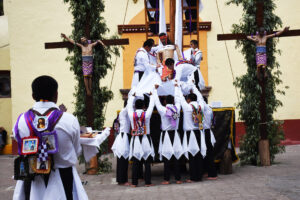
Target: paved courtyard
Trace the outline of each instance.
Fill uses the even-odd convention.
[[[179,185],[173,184],[165,186],[160,184],[162,176],[163,168],[162,164],[157,164],[152,167],[153,175],[153,182],[155,186],[147,188],[141,182],[140,187],[134,188],[115,185],[115,172],[108,174],[95,176],[87,175],[83,175],[84,168],[83,164],[77,167],[80,174],[82,181],[86,183],[85,188],[91,200],[101,199],[105,200],[130,199],[144,200],[161,199],[174,199],[187,200],[192,199],[219,200],[256,200],[260,199],[271,200],[300,200],[300,145],[286,146],[286,153],[277,156],[276,163],[270,167],[240,166],[237,164],[233,166],[234,173],[230,175],[219,175],[218,181],[204,181],[196,183],[186,183]],[[12,178],[13,172],[13,156],[0,156],[0,199],[12,199],[15,182]]]

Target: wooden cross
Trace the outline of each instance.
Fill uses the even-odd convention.
[[[92,127],[93,127],[94,115],[93,102],[93,98],[92,94],[91,96],[86,95],[86,110],[87,126]],[[73,44],[69,42],[47,42],[49,43],[45,43],[45,49],[67,48],[72,49],[70,48],[74,48],[74,44]],[[120,39],[106,40],[102,40],[102,41],[106,46],[115,45],[125,45],[129,44],[129,42],[128,38],[126,39]],[[97,155],[90,160],[90,170],[86,170],[88,174],[96,174],[98,169],[98,164]],[[87,12],[85,31],[85,35],[89,40],[90,38],[90,19],[89,12]]]
[[[260,99],[260,113],[261,117],[260,130],[260,135],[262,140],[266,140],[268,135],[267,133],[266,124],[267,119],[266,114],[265,90],[265,77],[263,77],[259,82],[260,85],[262,89],[262,93]],[[263,1],[259,0],[256,3],[256,23],[258,27],[263,27],[263,19],[264,13],[263,15],[264,10],[263,5],[264,5]],[[247,35],[242,33],[238,33],[240,34],[218,34],[217,36],[217,40],[221,41],[222,40],[236,40],[247,39]],[[279,36],[275,36],[278,37],[299,36],[300,36],[300,29],[296,29],[298,30],[290,30],[285,32]],[[274,31],[269,33],[268,34],[276,33]]]

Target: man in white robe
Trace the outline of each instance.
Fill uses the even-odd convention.
[[[164,162],[164,180],[161,184],[170,184],[170,169],[171,163],[174,163],[174,172],[176,183],[178,184],[182,183],[180,173],[180,169],[179,160],[183,153],[182,143],[179,135],[177,131],[178,130],[180,114],[180,100],[178,94],[175,94],[175,106],[174,103],[174,97],[169,94],[166,98],[166,106],[161,105],[157,92],[158,85],[156,85],[156,89],[154,91],[155,104],[158,111],[161,117],[161,130],[162,130],[160,138],[159,148],[158,152],[160,156],[160,160]]]
[[[185,100],[180,88],[176,85],[175,89],[179,93],[181,105],[183,112],[183,127],[184,131],[183,146],[185,152],[185,156],[189,159],[189,167],[190,179],[186,181],[188,182],[201,181],[203,173],[203,159],[206,155],[206,149],[204,133],[200,126],[201,121],[197,123],[195,123],[193,115],[195,110],[199,111],[204,108],[198,103],[196,94],[192,93],[188,95],[187,100]]]
[[[149,39],[144,42],[143,47],[138,49],[135,56],[134,61],[134,72],[132,81],[131,88],[135,88],[139,83],[143,76],[145,71],[149,68],[153,69],[155,70],[157,66],[155,65],[150,64],[150,58],[148,52],[150,52],[150,51],[154,44],[154,40],[153,39]]]
[[[198,47],[198,41],[196,40],[191,40],[190,43],[191,48],[185,51],[184,52],[184,56],[186,60],[190,60],[189,61],[192,65],[196,67],[196,71],[195,69],[194,73],[191,73],[188,78],[188,81],[194,83],[196,86],[200,91],[204,89],[205,87],[205,83],[204,79],[200,70],[200,66],[202,59],[202,52]]]
[[[152,186],[151,179],[151,167],[150,165],[155,156],[154,149],[152,141],[150,134],[150,118],[151,118],[154,106],[154,102],[153,95],[150,94],[150,100],[149,105],[146,111],[144,111],[145,106],[144,104],[144,100],[138,98],[135,102],[135,111],[133,108],[133,104],[135,96],[130,95],[128,101],[128,114],[131,124],[132,129],[131,134],[130,146],[129,157],[133,162],[132,171],[132,186],[135,187],[138,185],[138,179],[139,165],[141,162],[144,163],[145,169],[144,178],[146,186]]]
[[[128,180],[128,163],[129,151],[130,125],[130,120],[128,116],[127,108],[126,104],[128,103],[125,100],[124,107],[120,112],[118,118],[120,126],[119,129],[119,133],[117,136],[111,149],[116,157],[117,157],[116,180],[117,181],[119,185],[125,185],[125,186],[129,185]]]
[[[54,167],[55,171],[51,171],[47,179],[45,179],[40,175],[35,176],[33,181],[26,181],[18,180],[14,192],[13,200],[25,200],[29,199],[36,200],[36,199],[43,200],[51,200],[56,199],[63,200],[76,199],[87,200],[88,198],[78,175],[76,168],[77,159],[81,152],[81,147],[79,142],[80,136],[80,127],[77,118],[71,114],[64,112],[62,116],[57,123],[54,128],[57,134],[59,151],[53,155],[54,163]],[[40,76],[33,81],[32,86],[32,95],[36,103],[34,104],[32,109],[40,113],[44,113],[51,108],[58,109],[56,104],[58,96],[57,90],[58,86],[57,82],[52,77],[46,76]],[[21,114],[18,119],[13,132],[15,138],[22,138],[30,136],[30,130],[27,125],[24,114]]]
[[[214,121],[213,112],[209,105],[205,103],[204,106],[204,117],[203,124],[205,136],[205,141],[207,148],[207,154],[205,158],[204,159],[204,168],[208,175],[207,179],[210,180],[216,180],[217,178],[217,172],[216,167],[214,161],[214,145],[216,142],[216,140],[213,133],[211,129],[213,125]]]

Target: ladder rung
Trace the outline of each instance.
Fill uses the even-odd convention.
[[[159,11],[159,8],[155,9],[157,8],[147,8],[148,11],[157,11],[155,10]]]
[[[159,24],[159,21],[155,22],[157,21],[151,21],[147,23],[150,24]]]
[[[183,23],[187,22],[191,22],[190,21],[190,20],[183,20]],[[194,19],[192,20],[191,21],[192,22],[197,22],[197,19]]]
[[[183,10],[187,10],[191,9],[192,10],[196,10],[197,9],[197,5],[196,7],[192,6],[193,7],[183,7]]]
[[[183,34],[185,33],[182,34],[184,35],[197,35],[198,34],[198,30],[197,33],[192,33],[194,32],[190,33]]]

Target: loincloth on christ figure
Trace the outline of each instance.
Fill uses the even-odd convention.
[[[82,65],[83,75],[86,76],[92,76],[93,70],[93,56],[82,56]]]
[[[257,67],[263,67],[263,68],[267,66],[267,61],[266,46],[257,46],[256,49],[256,61]]]

